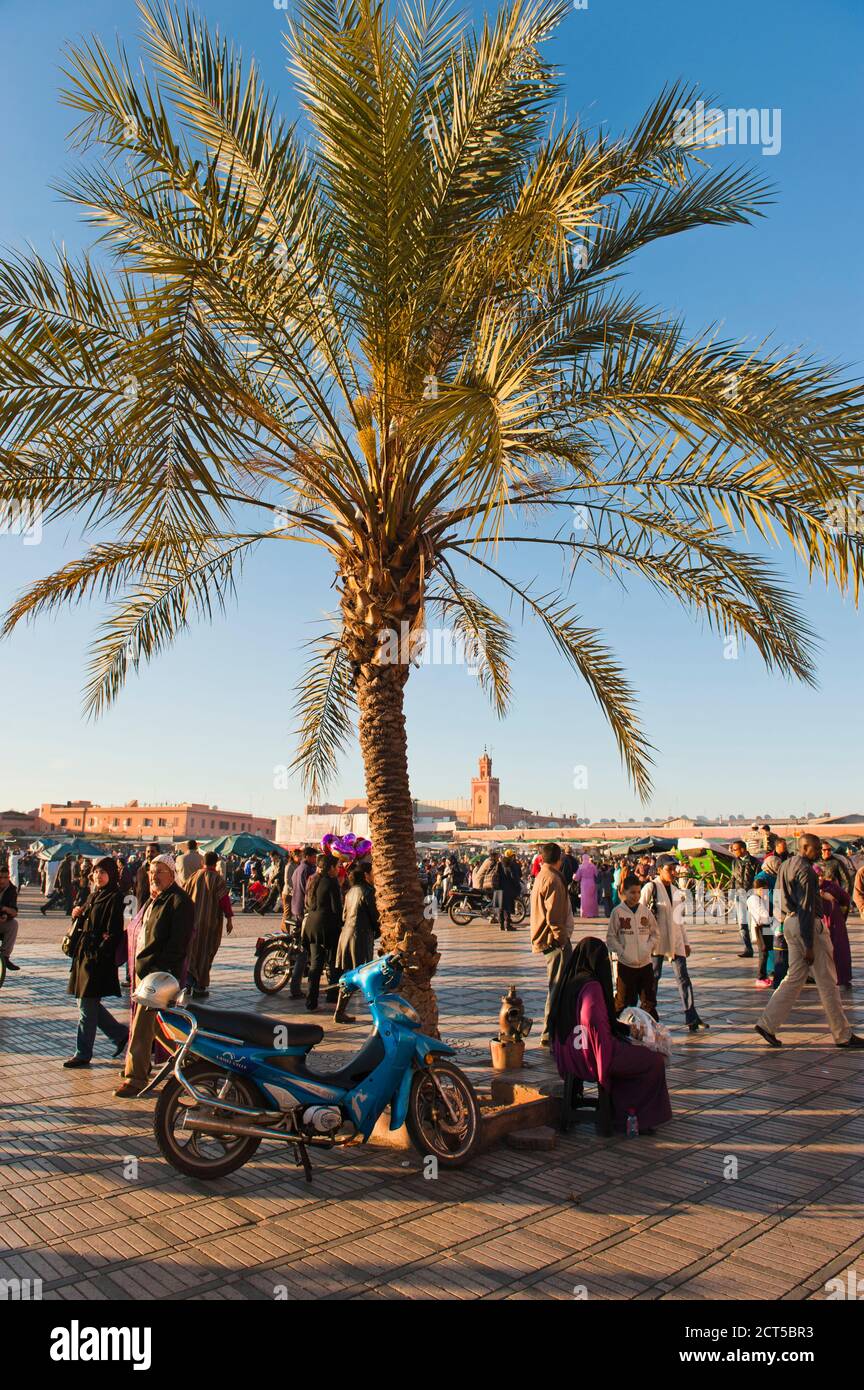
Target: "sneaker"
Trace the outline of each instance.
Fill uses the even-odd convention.
[[[743,959],[750,959],[754,958],[754,952],[745,950],[738,953],[738,958]]]
[[[858,1035],[852,1034],[848,1041],[841,1043],[836,1043],[836,1047],[847,1049],[860,1049],[864,1048],[864,1038]]]
[[[698,1019],[689,1025],[688,1025],[690,1033],[697,1033],[700,1031],[707,1031],[711,1028],[709,1024],[700,1019]]]
[[[755,982],[755,988],[768,988],[772,986],[773,982],[770,978],[763,977],[757,979]]]
[[[755,1030],[771,1047],[778,1048],[783,1045],[780,1039],[763,1027],[757,1024]]]
[[[73,1069],[89,1067],[90,1063],[90,1059],[85,1059],[76,1055],[63,1062],[63,1067],[67,1069]]]
[[[125,1080],[119,1087],[114,1090],[113,1095],[119,1098],[136,1098],[144,1088],[146,1083],[137,1081],[131,1078]]]
[[[15,963],[10,959],[7,958],[5,962],[7,970],[11,971],[16,972],[20,970],[20,966]]]

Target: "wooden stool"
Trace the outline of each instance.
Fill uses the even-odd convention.
[[[598,1084],[596,1097],[585,1097],[583,1079],[569,1073],[564,1079],[564,1086],[561,1104],[560,1131],[566,1134],[574,1123],[578,1123],[588,1116],[584,1112],[594,1112],[596,1132],[605,1138],[613,1134],[611,1091]]]

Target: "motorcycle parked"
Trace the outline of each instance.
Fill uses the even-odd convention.
[[[255,945],[254,984],[263,993],[269,995],[278,993],[291,980],[299,949],[299,943],[294,932],[283,929],[258,938]]]
[[[447,1056],[454,1049],[419,1032],[420,1019],[412,1006],[395,992],[403,975],[399,953],[392,953],[345,973],[339,983],[349,995],[359,989],[371,1010],[374,1029],[356,1056],[337,1072],[315,1072],[307,1064],[308,1055],[325,1034],[318,1024],[306,1024],[187,1002],[173,976],[157,972],[144,979],[134,995],[140,1006],[157,1010],[161,1031],[178,1047],[140,1095],[154,1091],[170,1073],[154,1112],[154,1134],[161,1153],[180,1173],[213,1180],[236,1170],[251,1159],[263,1139],[285,1142],[311,1182],[310,1147],[365,1142],[388,1104],[391,1131],[405,1124],[414,1146],[422,1156],[434,1156],[442,1168],[459,1168],[473,1156],[480,1138],[480,1111],[470,1081]]]
[[[493,921],[497,921],[497,913],[493,906],[493,894],[486,890],[467,888],[454,888],[449,893],[444,905],[452,922],[457,925],[467,925],[476,917],[485,917]],[[514,904],[510,918],[514,924],[522,922],[526,915],[526,902],[521,894]]]

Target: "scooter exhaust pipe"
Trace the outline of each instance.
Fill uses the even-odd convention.
[[[233,1137],[268,1139],[279,1139],[284,1141],[297,1143],[305,1141],[303,1136],[276,1128],[252,1125],[233,1120],[197,1119],[192,1116],[186,1116],[183,1126],[184,1129],[212,1135],[227,1135]]]
[[[357,1137],[356,1129],[351,1134],[338,1136],[299,1134],[274,1127],[262,1127],[231,1120],[222,1121],[197,1119],[190,1116],[184,1121],[184,1129],[214,1135],[228,1135],[232,1137],[253,1137],[263,1139],[278,1139],[286,1142],[301,1143],[309,1147],[319,1146],[326,1147],[342,1146],[355,1141]]]

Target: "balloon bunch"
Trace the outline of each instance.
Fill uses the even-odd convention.
[[[330,833],[323,836],[321,843],[322,851],[335,856],[348,863],[352,863],[368,857],[371,853],[372,845],[370,840],[357,836],[350,832],[341,836]]]

